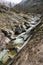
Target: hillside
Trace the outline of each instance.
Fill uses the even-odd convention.
[[[29,0],[28,2],[28,0],[24,3],[25,2],[22,3],[21,1],[21,3],[17,5],[12,8],[6,7],[5,5],[1,5],[0,3],[0,53],[3,49],[7,49],[11,48],[10,51],[12,48],[11,44],[13,44],[13,42],[12,42],[16,36],[17,36],[26,30],[25,29],[23,26],[24,24],[22,23],[27,23],[27,29],[28,27],[28,22],[32,22],[31,21],[32,18],[33,20],[36,15],[36,19],[38,15],[40,18],[39,22],[41,19],[41,23],[37,26],[39,27],[36,27],[32,33],[32,36],[30,40],[26,45],[27,46],[23,47],[23,49],[13,58],[11,62],[13,63],[10,64],[10,62],[6,64],[4,64],[5,65],[43,65],[43,0]],[[0,62],[0,65],[3,65],[3,64],[1,64]],[[3,33],[6,32],[7,31],[7,33]],[[41,14],[41,18],[40,16]],[[21,27],[22,25],[22,29]],[[5,58],[4,60],[6,60]]]
[[[2,2],[0,1],[1,6],[2,5],[5,5],[6,6],[14,9],[15,11],[20,12],[27,13],[27,12],[31,13],[29,12],[34,13],[43,13],[43,0],[24,0],[20,2],[21,3],[16,4],[9,2]],[[3,1],[4,0],[2,0],[2,1]],[[13,2],[13,1],[12,0],[12,2]]]
[[[20,12],[20,11],[25,13],[26,12],[40,13],[43,13],[43,0],[27,0],[27,1],[21,4],[21,3],[15,6],[14,5],[14,9]]]

